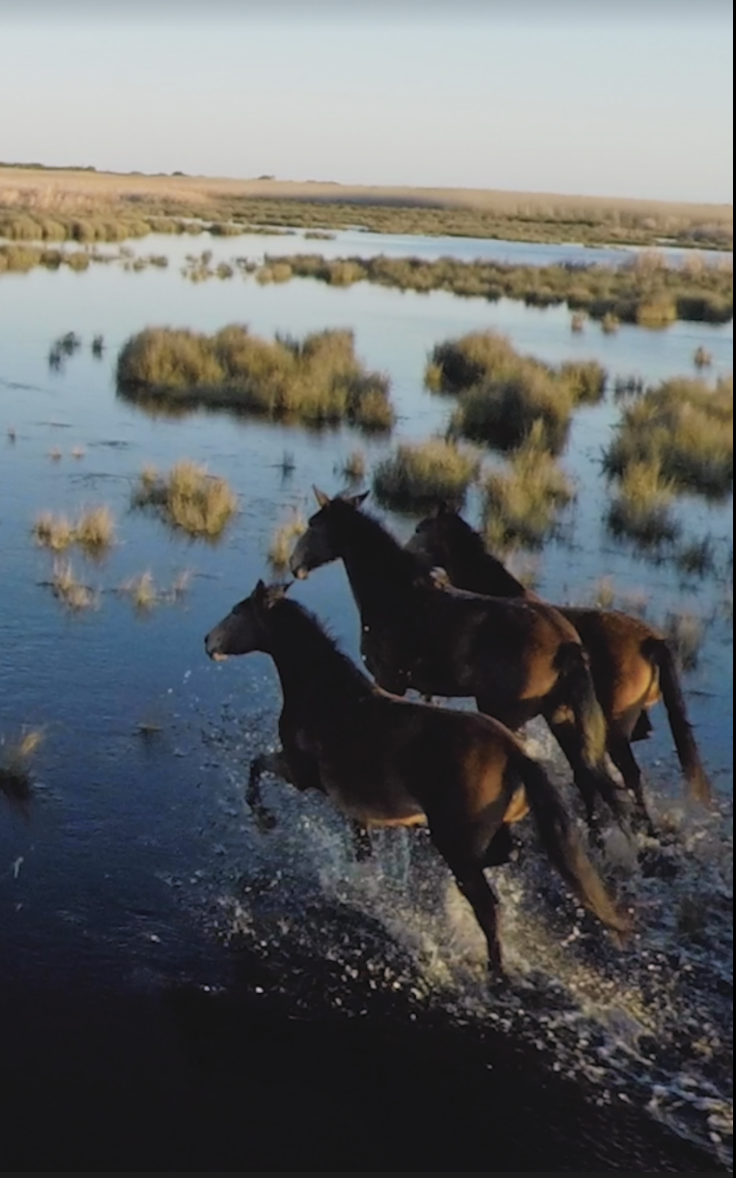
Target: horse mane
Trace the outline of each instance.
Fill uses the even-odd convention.
[[[374,567],[383,571],[386,565],[390,565],[393,575],[402,579],[413,586],[418,576],[423,579],[427,577],[427,570],[415,554],[407,551],[378,518],[363,509],[348,507],[352,517],[359,521],[356,525],[360,530],[361,552],[364,557],[366,554],[374,556]]]
[[[452,517],[460,526],[455,532],[455,537],[460,539],[464,547],[460,555],[461,559],[472,563],[472,567],[477,568],[481,575],[489,574],[502,582],[501,589],[497,584],[475,588],[476,592],[506,595],[513,591],[525,596],[527,591],[519,580],[510,572],[502,561],[487,549],[482,535],[458,514],[454,513]]]
[[[300,603],[285,597],[270,608],[272,612],[277,612],[280,625],[299,652],[300,659],[310,664],[321,691],[330,694],[331,690],[343,698],[346,688],[351,688],[356,695],[365,696],[375,690],[371,680],[339,646],[337,641],[328,631],[324,624],[315,614]]]

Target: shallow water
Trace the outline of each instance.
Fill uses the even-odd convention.
[[[263,575],[270,533],[294,505],[309,511],[311,483],[338,488],[337,466],[358,445],[372,462],[388,444],[341,429],[318,432],[200,413],[178,420],[152,419],[114,396],[113,371],[117,350],[130,333],[157,323],[211,331],[231,321],[247,322],[259,335],[351,326],[363,361],[390,374],[400,418],[395,437],[420,438],[443,426],[452,404],[422,390],[423,365],[433,343],[480,326],[506,331],[516,346],[551,361],[581,356],[599,358],[612,374],[655,380],[690,372],[694,348],[703,343],[713,354],[715,375],[732,365],[732,326],[676,324],[664,332],[570,333],[568,312],[355,286],[342,291],[303,281],[266,287],[242,278],[193,284],[180,277],[178,263],[202,241],[161,239],[136,244],[137,252],[169,252],[170,269],[130,273],[117,266],[2,276],[0,289],[0,436],[0,493],[4,599],[0,617],[0,733],[7,736],[25,725],[45,728],[29,821],[0,807],[0,978],[4,986],[154,995],[176,983],[227,989],[243,954],[263,972],[248,973],[247,993],[322,1021],[337,1016],[409,1023],[520,1044],[543,1074],[570,1080],[592,1106],[627,1105],[729,1161],[731,972],[732,621],[729,591],[732,557],[732,507],[683,498],[677,509],[687,539],[713,535],[715,572],[686,580],[668,563],[653,565],[607,537],[602,521],[607,497],[598,459],[621,409],[612,400],[578,413],[564,460],[580,489],[561,535],[539,560],[540,591],[554,599],[583,600],[601,576],[612,577],[620,595],[646,594],[648,619],[658,622],[670,608],[691,610],[703,622],[704,640],[697,669],[686,677],[687,702],[720,802],[710,818],[684,809],[678,767],[661,707],[654,713],[654,738],[637,749],[668,835],[635,869],[626,848],[612,843],[609,858],[638,916],[636,941],[621,955],[579,915],[530,846],[519,865],[497,873],[504,904],[504,939],[515,980],[506,993],[487,990],[480,933],[439,863],[400,833],[382,836],[374,862],[356,866],[343,823],[320,799],[302,798],[269,781],[266,798],[280,819],[273,833],[260,832],[243,802],[243,777],[251,756],[274,739],[280,697],[271,665],[262,655],[216,667],[203,656],[202,635]],[[205,462],[235,486],[242,510],[220,545],[173,538],[157,520],[129,511],[131,483],[145,462],[165,467],[184,455]],[[49,591],[51,557],[30,541],[32,520],[41,509],[73,511],[103,501],[115,511],[119,543],[99,564],[71,555],[80,576],[100,593],[99,609],[69,617]],[[325,619],[350,653],[357,655],[357,620],[342,568],[334,565],[293,590]],[[185,568],[194,572],[184,599],[140,615],[115,588],[148,568],[164,588]],[[70,329],[82,335],[85,347],[54,372],[46,364],[51,341]],[[531,726],[532,746],[564,774],[544,730]],[[241,238],[212,243],[215,259],[248,252]],[[295,247],[295,238],[252,238],[259,251]],[[320,252],[347,252],[343,241],[306,243]],[[96,332],[107,340],[102,361],[88,351]],[[451,246],[412,238],[412,253]],[[295,472],[282,473],[284,451],[293,454]],[[412,521],[387,517],[402,537]]]

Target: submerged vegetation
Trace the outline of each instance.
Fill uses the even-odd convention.
[[[605,455],[605,467],[609,474],[625,479],[632,468],[641,469],[643,465],[661,472],[662,478],[678,491],[693,491],[712,497],[726,496],[733,488],[733,383],[730,377],[719,379],[714,388],[700,380],[678,378],[649,389],[625,410],[618,433]]]
[[[181,460],[173,466],[168,474],[160,475],[154,467],[147,467],[140,474],[132,496],[133,506],[140,508],[151,508],[169,525],[190,535],[214,540],[220,536],[237,511],[238,503],[237,496],[225,479],[210,475],[205,467],[189,460]]]
[[[557,526],[561,509],[574,499],[575,492],[569,478],[546,447],[544,432],[538,421],[526,442],[512,453],[506,469],[491,471],[484,480],[483,529],[486,542],[491,551],[504,553],[516,547],[539,548]]]
[[[131,337],[118,354],[117,381],[120,393],[153,410],[204,407],[259,414],[274,419],[318,424],[344,421],[367,429],[385,430],[393,424],[394,414],[389,397],[389,379],[381,373],[365,371],[355,354],[352,330],[326,330],[308,335],[301,341],[283,335],[270,342],[251,334],[246,326],[230,325],[211,336],[187,330],[151,327]]]
[[[420,444],[403,444],[378,464],[374,473],[373,488],[380,503],[399,511],[422,511],[441,500],[462,504],[468,487],[479,473],[479,456],[441,439],[431,439]]]

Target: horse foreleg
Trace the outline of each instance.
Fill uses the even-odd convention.
[[[292,777],[282,749],[271,752],[259,754],[251,761],[248,784],[246,791],[246,801],[253,813],[257,825],[260,830],[265,831],[273,829],[277,823],[276,815],[263,803],[261,795],[260,782],[261,777],[264,772],[269,772],[292,783]]]

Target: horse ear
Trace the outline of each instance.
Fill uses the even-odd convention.
[[[367,491],[353,496],[347,497],[346,501],[354,508],[359,509],[369,496],[370,491]]]
[[[256,585],[255,590],[255,594],[258,596],[262,596],[266,589],[265,582],[261,579],[259,579]]]
[[[313,491],[318,504],[320,508],[325,508],[330,502],[329,496],[313,485]]]
[[[275,584],[265,587],[265,598],[267,607],[270,608],[279,601],[283,599],[293,583],[293,582]]]

